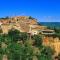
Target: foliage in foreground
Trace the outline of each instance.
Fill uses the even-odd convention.
[[[33,60],[36,57],[37,60],[49,60],[49,59],[52,60],[52,57],[54,53],[54,50],[49,47],[45,47],[42,45],[42,38],[39,35],[35,35],[32,37],[32,42],[34,40],[33,44],[29,44],[29,43],[27,43],[26,41],[29,41],[29,35],[27,33],[24,32],[24,33],[19,32],[18,30],[15,29],[15,30],[9,30],[8,34],[2,34],[0,35],[0,60],[2,60],[3,57],[3,55],[7,55],[8,58],[7,58],[8,60]],[[31,41],[31,40],[30,41]],[[34,44],[34,45],[33,44]],[[41,48],[40,48],[41,47]]]

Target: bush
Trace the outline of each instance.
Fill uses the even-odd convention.
[[[20,31],[15,29],[11,29],[10,31],[9,29],[8,35],[12,40],[13,41],[15,42],[19,40],[20,38]]]
[[[35,41],[34,45],[38,47],[41,47],[42,45],[42,40],[41,36],[37,35],[34,35],[33,37],[33,41],[34,39]]]
[[[29,39],[29,35],[25,32],[21,32],[20,35],[20,41],[21,39],[24,43],[24,41]]]
[[[46,47],[45,47],[39,52],[41,52],[38,56],[38,60],[53,60],[53,56],[52,58],[53,54],[54,56],[55,50],[48,46]]]
[[[29,15],[29,19],[36,19],[34,18],[30,16]]]

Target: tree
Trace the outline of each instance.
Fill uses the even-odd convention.
[[[29,39],[29,35],[25,32],[21,32],[20,35],[20,41],[21,39],[24,43],[26,39],[27,41]]]
[[[4,17],[0,18],[1,19],[9,19],[9,16]]]
[[[8,35],[12,40],[12,41],[16,42],[16,41],[20,40],[20,31],[16,29],[12,29],[8,31]]]
[[[1,46],[0,48],[0,60],[2,60],[3,56],[3,52]]]
[[[7,49],[8,51],[7,50],[8,58],[10,60],[10,59],[13,60],[20,60],[22,55],[23,55],[23,46],[20,44],[16,43],[12,43],[8,45]]]
[[[36,23],[41,26],[43,25],[39,22]]]
[[[33,58],[33,49],[29,44],[25,44],[27,45],[24,45],[23,52],[22,60],[32,60]]]
[[[1,34],[0,36],[0,60],[2,60],[3,56],[3,54],[2,43],[3,39]]]
[[[54,27],[55,35],[54,33],[55,37],[59,37],[60,39],[60,28],[58,28]]]
[[[31,60],[33,59],[33,48],[32,47],[27,45],[27,46],[16,43],[12,43],[8,45],[7,49],[8,59],[11,60],[28,60],[26,59]]]
[[[36,19],[34,18],[30,16],[29,15],[29,19]]]
[[[53,51],[55,50],[48,46],[46,47],[44,47],[41,51],[40,55],[38,56],[38,60],[40,59],[41,60],[53,60],[52,56],[53,56],[55,51]]]
[[[34,35],[33,37],[33,41],[34,39],[35,41],[34,45],[38,47],[41,47],[42,45],[42,40],[41,36],[37,35]]]

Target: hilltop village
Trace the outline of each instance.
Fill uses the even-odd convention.
[[[31,17],[23,16],[16,16],[18,17],[14,17],[5,19],[0,19],[0,26],[3,31],[3,33],[7,33],[9,29],[13,29],[11,28],[17,29],[21,32],[25,32],[30,33],[33,35],[42,33],[40,34],[54,34],[54,30],[47,29],[47,26],[38,25],[38,24],[37,20]]]

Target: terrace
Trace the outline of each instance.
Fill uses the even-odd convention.
[[[40,31],[42,35],[51,35],[55,34],[55,31],[53,30],[42,30]]]

